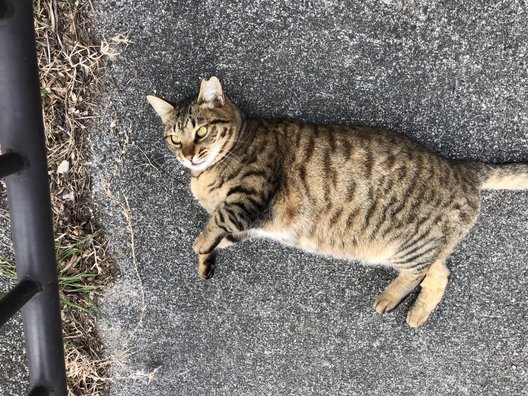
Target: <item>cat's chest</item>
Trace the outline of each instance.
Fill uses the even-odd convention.
[[[219,175],[208,173],[200,174],[200,177],[194,177],[191,181],[191,191],[200,204],[211,214],[226,198],[229,187],[229,182],[223,182]]]

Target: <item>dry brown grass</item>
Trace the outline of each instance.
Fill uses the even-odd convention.
[[[96,316],[100,313],[94,302],[102,287],[112,282],[111,266],[105,252],[105,241],[94,219],[90,191],[90,180],[88,171],[90,158],[87,139],[87,129],[93,116],[98,90],[98,79],[105,47],[94,42],[88,15],[92,10],[91,0],[34,0],[35,23],[45,129],[48,152],[48,165],[59,268],[69,395],[108,395],[108,363],[95,327]]]

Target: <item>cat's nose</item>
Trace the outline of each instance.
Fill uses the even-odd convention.
[[[191,145],[184,145],[182,148],[182,154],[184,158],[191,162],[194,156],[194,147]]]

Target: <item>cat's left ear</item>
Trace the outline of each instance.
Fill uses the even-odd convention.
[[[174,106],[162,99],[151,95],[147,95],[147,99],[156,112],[161,118],[163,123],[167,124],[171,114],[174,110]]]
[[[197,103],[210,108],[223,106],[225,102],[224,96],[220,82],[217,77],[213,76],[208,80],[202,80],[200,91],[198,96]]]

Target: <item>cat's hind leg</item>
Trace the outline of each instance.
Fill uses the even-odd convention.
[[[441,267],[458,241],[451,243],[446,243],[446,239],[440,232],[427,231],[418,233],[402,244],[399,250],[388,262],[400,272],[399,276],[376,298],[374,305],[375,310],[381,314],[392,310],[421,283],[422,291],[410,311],[407,321],[410,326],[417,327],[424,323],[441,299],[447,283],[447,277],[449,273],[445,267]],[[433,283],[439,287],[434,288]]]
[[[379,294],[374,303],[374,308],[379,314],[388,313],[395,309],[402,300],[417,287],[426,274],[426,270],[415,271],[411,270],[403,270],[398,276],[383,292]]]
[[[450,272],[446,265],[446,261],[458,243],[462,239],[463,233],[457,237],[453,238],[449,242],[444,244],[427,270],[426,276],[420,285],[421,289],[416,300],[410,308],[407,315],[407,322],[410,327],[419,327],[425,323],[442,298],[446,289]]]
[[[417,287],[427,274],[428,268],[441,251],[445,243],[443,238],[437,236],[430,233],[422,233],[414,236],[404,243],[402,245],[399,250],[389,261],[392,266],[400,272],[398,276],[376,299],[374,303],[374,307],[377,312],[381,314],[390,312],[397,307],[399,303]]]
[[[415,328],[424,324],[427,320],[432,312],[441,300],[443,296],[447,285],[450,272],[445,263],[445,258],[439,258],[430,266],[424,279],[421,283],[421,289],[416,300],[408,311],[407,318],[408,325]]]

